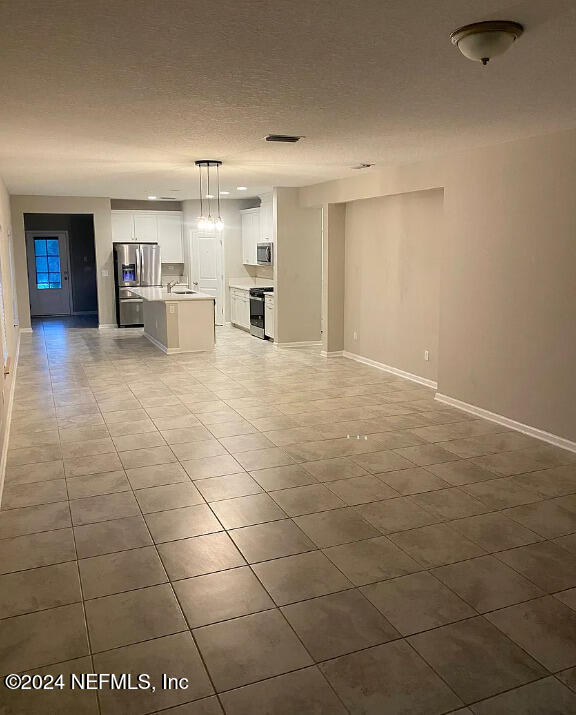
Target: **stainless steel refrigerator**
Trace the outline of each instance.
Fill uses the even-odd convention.
[[[113,243],[114,255],[115,284],[116,294],[116,309],[117,323],[119,327],[131,327],[143,325],[142,307],[143,299],[132,292],[129,288],[161,285],[161,263],[160,248],[157,243],[139,243],[135,242],[119,243]]]

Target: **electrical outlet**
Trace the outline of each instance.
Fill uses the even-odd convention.
[[[424,352],[424,357],[425,361],[429,361],[429,352],[430,351],[426,350]]]
[[[176,312],[176,308],[175,304],[169,304],[169,312],[170,314],[174,314]]]
[[[356,329],[353,333],[353,337],[354,341],[357,341],[358,339],[358,333]]]

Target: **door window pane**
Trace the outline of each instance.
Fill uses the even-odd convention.
[[[60,260],[58,256],[48,256],[47,261],[48,271],[52,273],[60,273]]]
[[[48,272],[48,261],[47,257],[43,256],[36,256],[36,269],[37,273],[43,273]]]
[[[58,239],[47,239],[46,244],[47,242],[47,255],[59,256],[59,244]]]
[[[58,239],[42,239],[36,238],[34,240],[36,275],[36,281],[37,289],[61,289],[62,283],[59,250],[59,243]]]

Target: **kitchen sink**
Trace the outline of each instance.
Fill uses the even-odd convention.
[[[184,289],[174,290],[173,288],[172,293],[177,294],[193,294],[196,292],[195,291],[188,289]]]

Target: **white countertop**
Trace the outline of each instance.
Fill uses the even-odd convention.
[[[138,287],[130,288],[131,292],[141,297],[145,300],[151,302],[165,302],[182,301],[215,300],[214,296],[198,292],[191,294],[179,294],[174,292],[168,293],[165,286],[160,287]]]
[[[241,279],[237,281],[231,281],[228,287],[243,290],[248,290],[254,288],[270,287],[274,287],[274,280],[267,281],[264,279],[259,279],[262,281],[257,283],[252,281],[244,281]]]

